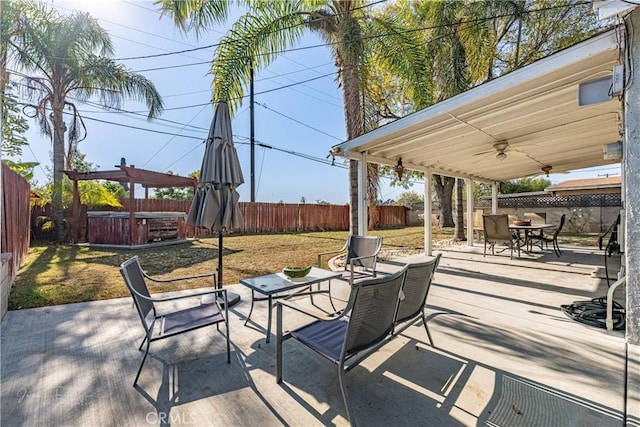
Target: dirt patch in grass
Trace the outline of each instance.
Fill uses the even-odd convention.
[[[130,257],[138,255],[141,264],[148,274],[155,276],[176,277],[215,272],[218,264],[218,238],[205,238],[176,245],[133,250],[102,249],[62,245],[34,246],[30,250],[19,272],[9,299],[9,309],[28,308],[130,296],[119,272],[119,265]],[[341,249],[348,232],[315,232],[303,233],[252,235],[228,235],[224,237],[224,284],[236,284],[242,278],[276,272],[287,266],[317,265],[317,253]],[[371,235],[383,236],[383,257],[404,252],[415,253],[423,250],[424,232],[422,227],[370,231]],[[168,291],[204,287],[212,283],[204,279],[198,279],[175,283],[150,286],[151,292]],[[452,229],[436,230],[434,237],[434,249],[453,245]],[[587,244],[594,245],[597,240],[596,234]],[[576,245],[577,237],[570,242]]]

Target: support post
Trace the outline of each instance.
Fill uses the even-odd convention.
[[[640,346],[640,229],[638,225],[640,221],[640,107],[639,103],[640,95],[640,81],[638,76],[632,76],[625,90],[624,113],[623,159],[622,163],[624,179],[624,217],[620,219],[624,224],[624,250],[627,288],[626,293],[626,339],[628,343],[636,346]],[[631,66],[626,68],[627,78],[631,72],[637,73],[640,68],[640,8],[635,8],[625,22],[630,31],[630,39],[625,41],[629,47],[627,59]],[[636,385],[640,385],[640,374],[636,374],[632,380]],[[640,349],[636,348],[636,352],[640,353]]]
[[[424,175],[424,241],[425,255],[430,256],[432,255],[432,227],[431,223],[432,201],[431,194],[432,196],[432,176],[431,172],[427,171]]]
[[[492,214],[497,214],[498,206],[498,183],[493,181],[492,186],[492,199],[491,210]]]
[[[358,161],[358,234],[361,236],[366,236],[368,229],[367,194],[367,156],[366,152],[363,152],[361,157]]]
[[[72,229],[72,242],[76,244],[79,240],[79,219],[80,203],[80,199],[78,187],[78,180],[73,178],[73,189],[72,212],[72,222],[73,220]]]
[[[129,193],[130,191],[129,200],[129,215],[130,241],[130,245],[137,245],[137,235],[135,213],[135,182],[133,178],[130,178],[129,183]]]
[[[255,202],[255,137],[254,114],[254,72],[252,60],[250,60],[250,158],[250,191],[251,189],[250,200],[251,202]]]
[[[473,181],[470,179],[466,179],[466,186],[467,208],[466,222],[467,228],[466,234],[467,236],[467,246],[473,246],[474,239],[473,230],[473,212],[474,208],[473,185]]]

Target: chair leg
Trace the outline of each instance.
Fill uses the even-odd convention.
[[[142,359],[141,363],[134,381],[133,386],[135,387],[139,378],[143,366],[149,351],[150,345],[150,341],[147,336],[145,339],[147,344],[146,347],[145,353]]]
[[[355,425],[356,424],[352,421],[351,414],[347,397],[345,379],[344,377],[345,373],[344,366],[344,362],[340,362],[338,366],[338,371],[339,383],[345,407],[347,418],[351,425]]]
[[[335,312],[337,311],[333,302],[332,296],[331,293],[331,282],[329,279],[328,284],[328,290],[329,300],[333,310]]]
[[[145,337],[141,343],[138,349],[138,351],[141,351],[143,346],[144,346],[145,342],[148,340],[148,336],[145,336]]]
[[[282,343],[283,311],[283,307],[281,304],[277,304],[276,307],[276,383],[281,383],[282,379]]]
[[[429,342],[432,347],[435,347],[427,324],[427,319],[423,312],[422,318],[423,316],[423,324],[425,328]]]

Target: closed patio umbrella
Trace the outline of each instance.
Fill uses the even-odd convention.
[[[223,273],[223,232],[242,227],[243,221],[239,206],[239,195],[236,188],[244,182],[243,176],[236,150],[233,144],[231,121],[226,101],[218,101],[205,146],[205,152],[203,157],[198,188],[194,195],[187,219],[187,224],[202,228],[206,228],[218,233],[219,244],[218,263],[218,287],[222,287]],[[228,294],[230,306],[239,301],[239,295]]]

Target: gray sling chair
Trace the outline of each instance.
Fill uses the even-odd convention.
[[[318,267],[322,268],[322,257],[326,255],[336,255],[344,252],[346,255],[343,279],[348,280],[352,284],[354,279],[366,277],[376,276],[376,270],[377,258],[382,245],[382,237],[349,235],[343,247],[337,251],[322,252],[317,255]]]
[[[402,333],[405,329],[414,324],[416,319],[421,319],[427,334],[430,345],[434,346],[425,315],[425,305],[435,271],[440,261],[442,253],[438,253],[434,259],[425,262],[409,264],[404,284],[402,290],[403,298],[400,298],[398,310],[394,324],[394,335]]]
[[[121,264],[120,271],[132,296],[143,326],[145,330],[145,336],[138,350],[140,351],[146,342],[146,349],[133,384],[135,388],[148,353],[151,342],[166,338],[207,326],[215,324],[219,331],[219,323],[225,323],[225,329],[227,352],[227,363],[230,363],[230,349],[227,301],[227,289],[215,289],[215,273],[168,279],[155,279],[144,272],[141,267],[137,255]],[[155,298],[151,297],[146,284],[145,278],[156,282],[166,282],[205,277],[213,277],[212,289],[194,294],[172,296],[161,298]],[[168,312],[159,313],[156,309],[156,303],[206,296],[212,295],[210,303],[203,303],[189,308]]]
[[[352,422],[344,375],[359,363],[413,323],[417,318],[422,318],[430,341],[431,339],[423,312],[427,294],[435,268],[440,258],[439,254],[435,259],[426,262],[406,265],[399,271],[391,275],[361,280],[353,284],[346,309],[336,318],[320,317],[291,303],[281,301],[277,303],[276,382],[282,382],[283,341],[293,338],[304,344],[337,365],[339,383],[348,419]],[[283,335],[283,306],[288,307],[318,320]]]
[[[334,251],[322,252],[317,255],[317,267],[322,269],[322,257],[328,255],[337,255],[342,253],[346,254],[343,275],[338,279],[348,281],[351,286],[356,279],[371,277],[376,277],[376,270],[377,258],[382,246],[382,237],[368,236],[348,235],[345,244],[340,250]],[[331,306],[335,309],[331,295],[331,283],[329,280],[329,297]],[[310,294],[311,302],[315,305],[313,299],[313,294]]]

